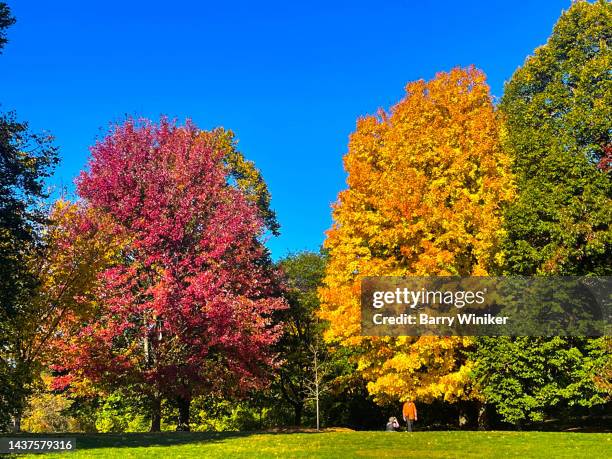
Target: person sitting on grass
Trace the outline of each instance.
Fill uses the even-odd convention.
[[[394,432],[395,431],[399,428],[399,424],[396,417],[390,417],[388,422],[386,425],[386,431]]]

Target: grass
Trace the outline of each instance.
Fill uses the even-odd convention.
[[[308,458],[312,457],[333,458],[367,457],[386,458],[484,458],[493,457],[497,459],[509,457],[536,458],[612,458],[612,433],[503,432],[470,432],[466,431],[434,432],[364,432],[342,431],[315,433],[257,433],[235,432],[211,433],[192,433],[67,435],[77,438],[77,451],[66,453],[20,455],[13,457],[43,457],[96,458],[154,458],[159,457],[167,459],[192,458],[280,457],[285,458]]]

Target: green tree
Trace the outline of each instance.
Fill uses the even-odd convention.
[[[51,143],[52,138],[31,133],[26,123],[18,122],[13,114],[0,116],[0,407],[0,423],[6,422],[9,415],[18,421],[14,427],[19,428],[18,420],[36,373],[36,362],[25,353],[28,346],[27,333],[35,324],[24,323],[31,318],[40,319],[30,310],[38,305],[32,301],[38,284],[32,261],[42,252],[42,229],[46,221],[46,213],[41,203],[47,196],[44,183],[58,161],[56,149]]]
[[[285,323],[284,334],[278,345],[278,350],[285,363],[280,369],[276,385],[286,402],[292,407],[294,414],[293,422],[296,427],[301,425],[305,405],[310,395],[308,381],[311,377],[312,356],[311,347],[324,348],[322,337],[322,327],[316,316],[316,311],[319,307],[318,290],[324,275],[325,265],[325,259],[323,255],[311,252],[303,252],[286,257],[278,263],[284,275],[284,295],[290,308],[282,312],[281,320]]]
[[[11,14],[10,8],[8,6],[5,2],[0,2],[0,55],[4,46],[7,42],[6,33],[6,29],[15,23],[15,18]]]
[[[513,159],[519,195],[506,215],[507,240],[504,248],[506,255],[506,271],[516,274],[534,274],[553,273],[565,275],[608,274],[612,273],[612,232],[610,225],[612,218],[612,182],[602,163],[611,144],[612,110],[612,4],[602,0],[595,3],[577,2],[561,16],[546,44],[536,50],[516,72],[507,84],[500,106],[505,118],[506,128],[503,143]]]
[[[19,430],[19,419],[24,408],[27,395],[31,392],[35,374],[35,363],[25,358],[23,350],[27,344],[23,338],[24,320],[32,306],[31,299],[37,285],[37,278],[31,270],[31,260],[39,253],[41,230],[46,220],[46,213],[40,202],[47,197],[44,185],[46,178],[50,175],[58,161],[56,148],[52,145],[50,136],[33,134],[26,123],[18,121],[14,113],[0,115],[0,430],[6,427],[12,417],[15,421],[15,428]],[[6,42],[6,29],[15,22],[6,3],[0,2],[0,54]]]
[[[305,251],[285,257],[278,264],[284,279],[283,294],[290,308],[281,312],[279,318],[284,324],[284,335],[276,347],[283,362],[275,381],[266,397],[268,405],[278,400],[292,408],[293,420],[281,419],[282,423],[297,426],[307,423],[317,427],[321,425],[349,425],[353,427],[372,427],[368,422],[381,423],[377,406],[368,394],[364,382],[356,372],[350,349],[330,345],[323,340],[323,333],[328,323],[319,319],[317,312],[320,307],[318,291],[322,284],[327,262],[326,254]]]
[[[536,50],[507,83],[500,107],[506,122],[501,141],[513,160],[518,196],[505,215],[505,274],[538,275],[610,275],[612,271],[611,229],[612,213],[612,188],[608,162],[612,113],[612,5],[604,0],[593,3],[578,1],[561,16],[546,44]],[[487,401],[494,404],[503,419],[514,424],[542,420],[546,414],[571,413],[572,408],[603,403],[611,396],[604,391],[610,382],[601,381],[602,368],[609,368],[610,355],[604,348],[604,339],[595,340],[574,337],[524,338],[479,338],[474,358],[477,363],[474,374]]]
[[[570,414],[578,409],[606,403],[606,394],[595,386],[593,377],[609,358],[609,354],[602,347],[598,340],[572,340],[564,337],[542,338],[518,337],[481,337],[477,339],[478,345],[473,357],[476,362],[475,374],[483,396],[488,403],[494,405],[498,413],[504,421],[520,426],[526,423],[543,421],[547,416],[562,417]]]

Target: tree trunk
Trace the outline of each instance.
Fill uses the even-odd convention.
[[[21,431],[21,425],[22,413],[20,412],[16,414],[15,414],[13,418],[13,433],[20,433]]]
[[[487,411],[487,406],[483,403],[479,402],[477,406],[478,411],[477,420],[478,430],[489,430],[489,419]]]
[[[458,411],[458,426],[461,430],[467,427],[469,423],[469,416],[466,407],[467,403],[465,402],[460,401],[457,405]]]
[[[190,432],[190,406],[191,398],[179,396],[177,399],[178,410],[179,414],[178,418],[178,422],[176,430],[179,431]]]
[[[150,432],[160,432],[161,428],[161,397],[151,397],[151,421]]]
[[[294,425],[297,427],[301,427],[302,414],[303,410],[303,404],[301,403],[295,403],[293,404],[294,412]]]
[[[14,394],[13,402],[14,402],[13,410],[12,423],[12,433],[21,433],[21,423],[24,412],[27,404],[27,400],[25,395],[21,392]]]
[[[316,405],[316,428],[318,432],[320,429],[320,418],[319,401],[318,386],[317,386]]]
[[[315,388],[316,410],[316,430],[319,431],[320,429],[320,423],[319,400],[319,370],[317,357],[317,353],[315,351],[314,355],[315,381]]]

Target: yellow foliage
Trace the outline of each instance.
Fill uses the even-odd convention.
[[[61,394],[43,393],[32,395],[28,401],[28,407],[25,412],[22,421],[22,427],[24,431],[35,433],[62,432],[68,431],[71,426],[75,421],[62,413],[71,406],[73,402]]]
[[[358,120],[356,131],[350,136],[349,151],[343,159],[348,175],[348,189],[341,192],[333,209],[334,225],[327,233],[325,246],[329,251],[329,262],[323,288],[319,291],[322,303],[320,316],[331,323],[325,339],[356,349],[359,370],[369,383],[368,388],[378,401],[403,400],[411,396],[425,401],[440,397],[448,401],[478,396],[470,392],[468,384],[470,365],[460,352],[471,344],[469,338],[439,337],[364,338],[360,336],[360,281],[362,276],[402,276],[487,275],[503,260],[498,245],[502,235],[502,209],[514,196],[509,157],[500,148],[500,126],[483,73],[472,67],[439,74],[432,80],[409,83],[406,87],[406,96],[388,112],[380,110],[377,116],[368,116]]]
[[[94,214],[83,206],[59,199],[54,205],[50,214],[50,221],[44,235],[44,251],[30,261],[40,282],[36,297],[31,300],[39,303],[38,307],[33,309],[40,315],[39,319],[25,322],[24,327],[29,324],[36,328],[30,331],[31,338],[26,347],[26,354],[41,356],[54,350],[50,343],[57,333],[69,333],[68,327],[72,319],[96,313],[92,309],[96,304],[93,292],[99,280],[98,275],[111,264],[121,253],[122,237],[107,230],[108,225],[103,216]]]

